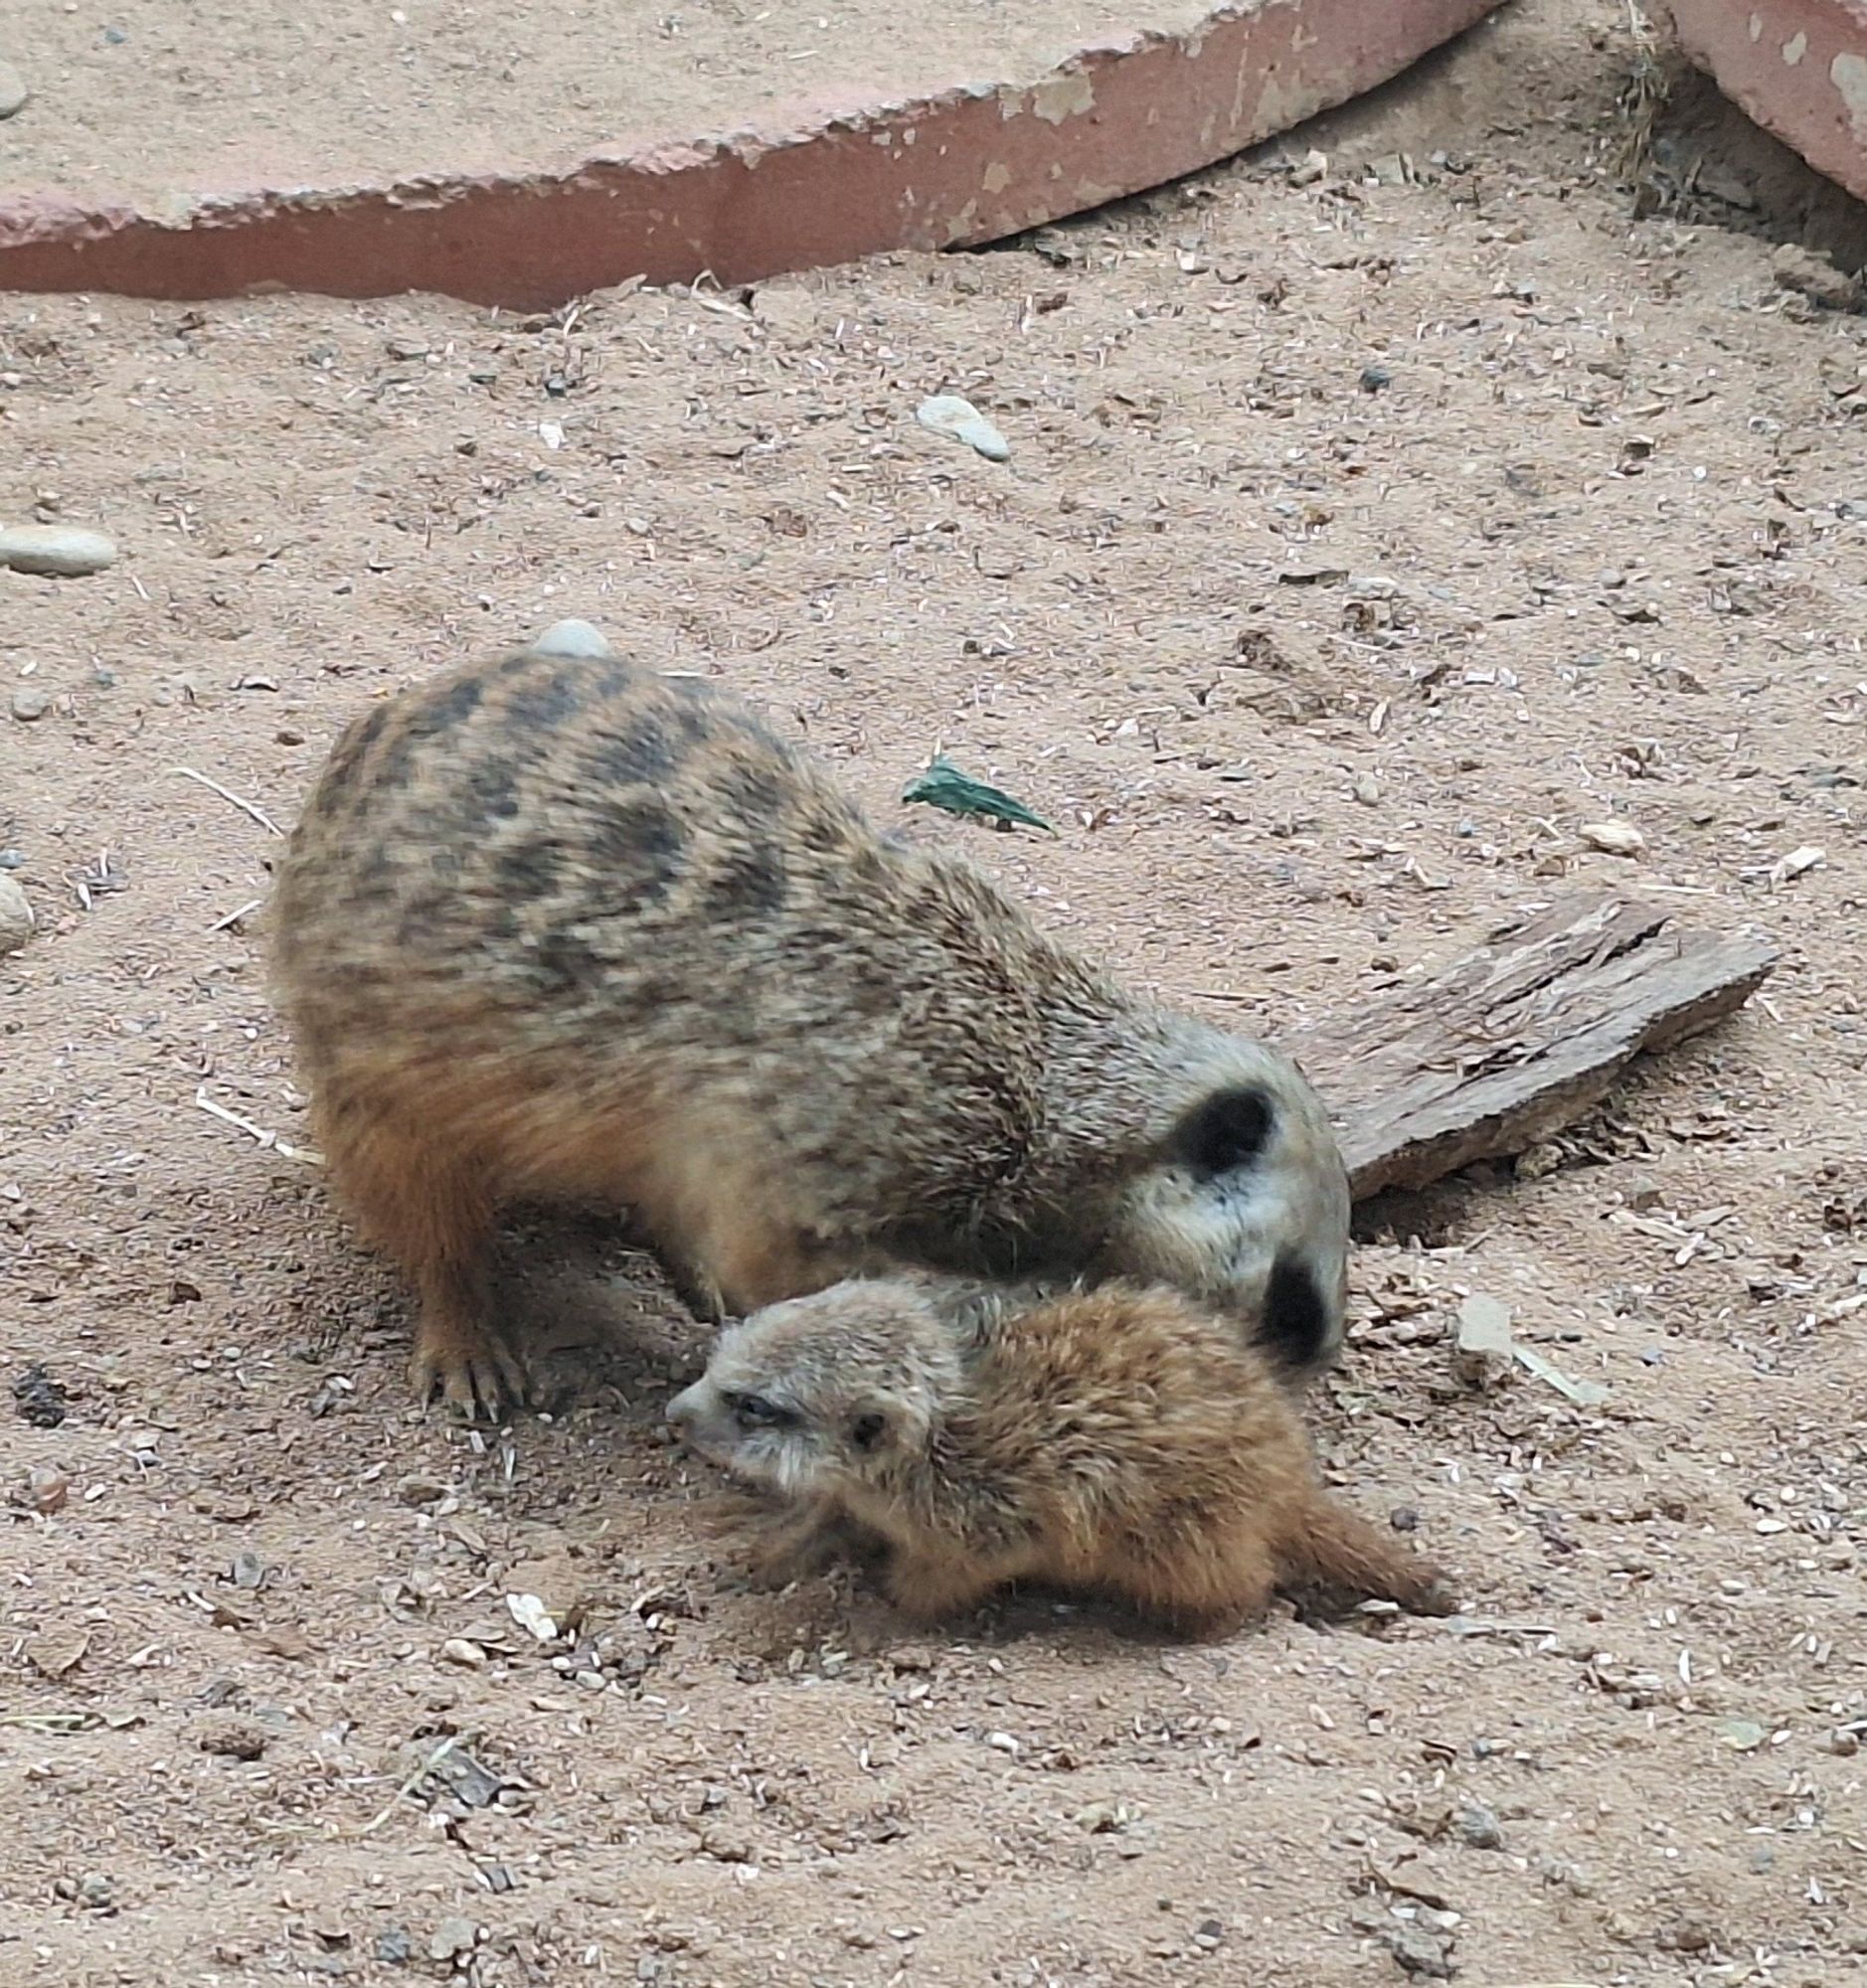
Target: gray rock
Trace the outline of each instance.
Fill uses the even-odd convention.
[[[118,553],[112,540],[97,532],[61,526],[28,525],[0,529],[0,566],[25,574],[63,578],[86,577],[103,571],[115,562]]]
[[[11,875],[0,873],[0,957],[13,953],[25,945],[35,929],[35,918],[30,903],[23,889]]]
[[[0,121],[13,116],[26,104],[30,94],[23,77],[17,69],[5,61],[0,61]]]
[[[429,1958],[438,1962],[452,1961],[460,1956],[471,1954],[476,1943],[476,1929],[473,1921],[458,1915],[449,1915],[441,1919],[430,1939],[428,1947]]]
[[[16,692],[11,701],[11,713],[14,719],[23,723],[31,723],[44,716],[50,706],[50,698],[44,691],[35,687],[25,687]]]
[[[601,659],[613,654],[606,639],[591,622],[576,618],[567,618],[553,624],[534,640],[532,647],[538,653],[574,659]]]
[[[1451,1956],[1450,1941],[1443,1935],[1419,1925],[1403,1924],[1388,1931],[1383,1938],[1399,1967],[1411,1976],[1433,1980],[1449,1980],[1457,1973],[1457,1967]]]

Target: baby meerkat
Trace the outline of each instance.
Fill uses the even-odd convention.
[[[1336,1606],[1383,1598],[1415,1613],[1447,1614],[1456,1606],[1441,1574],[1340,1504],[1321,1487],[1299,1410],[1265,1355],[1175,1290],[1110,1283],[1047,1294],[919,1275],[846,1282],[764,1310],[722,1334],[704,1377],[669,1403],[667,1417],[688,1445],[749,1490],[776,1495],[776,1546],[766,1571],[807,1564],[824,1541],[854,1529],[886,1544],[888,1595],[910,1617],[929,1622],[972,1607],[1002,1585],[1023,1579],[1109,1596],[1184,1634],[1210,1634],[1255,1616],[1278,1589]]]
[[[311,791],[278,868],[272,912],[274,990],[294,1037],[331,1182],[365,1234],[405,1267],[421,1295],[414,1378],[465,1410],[524,1395],[523,1365],[492,1313],[488,1251],[502,1203],[625,1207],[704,1310],[732,1316],[891,1264],[987,1274],[1124,1275],[1174,1284],[1231,1314],[1296,1376],[1327,1364],[1342,1338],[1350,1192],[1324,1106],[1285,1056],[1135,995],[1046,936],[961,858],[878,835],[816,762],[778,739],[733,696],[618,659],[588,624],[564,623],[521,652],[469,664],[379,704],[346,727]]]

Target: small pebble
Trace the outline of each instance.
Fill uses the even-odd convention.
[[[18,573],[59,578],[81,578],[102,572],[114,563],[118,555],[113,541],[98,532],[61,526],[30,525],[0,529],[0,565]]]
[[[14,719],[22,723],[32,723],[43,717],[50,708],[51,700],[46,692],[36,687],[29,686],[16,691],[11,701],[11,712]]]
[[[515,1622],[528,1631],[541,1644],[558,1640],[559,1628],[540,1597],[532,1593],[516,1592],[506,1595],[507,1607]]]
[[[1829,259],[1792,243],[1784,243],[1774,252],[1771,271],[1779,287],[1795,292],[1821,307],[1841,311],[1855,310],[1863,300],[1860,280],[1843,272]]]
[[[26,1367],[13,1382],[12,1392],[20,1415],[33,1426],[49,1428],[61,1425],[68,1413],[68,1398],[65,1388],[48,1374],[43,1364],[35,1362]]]
[[[534,640],[532,645],[534,652],[574,659],[601,659],[613,654],[606,639],[591,622],[576,618],[566,618],[553,624]]]
[[[1660,1950],[1694,1954],[1710,1951],[1719,1942],[1712,1928],[1701,1921],[1687,1918],[1675,1921],[1656,1932],[1654,1943]]]
[[[264,1753],[268,1736],[261,1727],[250,1720],[235,1718],[222,1718],[205,1722],[198,1733],[197,1744],[204,1753],[242,1761],[255,1761]]]
[[[429,1941],[428,1954],[430,1959],[437,1962],[445,1962],[473,1952],[476,1941],[476,1931],[473,1922],[461,1916],[451,1914],[440,1921]]]
[[[1482,1850],[1502,1849],[1504,1840],[1500,1824],[1494,1812],[1481,1804],[1470,1804],[1458,1811],[1454,1826],[1461,1841],[1469,1847]]]
[[[1645,847],[1645,838],[1637,828],[1625,821],[1607,821],[1583,825],[1579,832],[1582,839],[1592,847],[1605,853],[1626,856],[1638,855]]]
[[[483,1667],[487,1660],[485,1651],[477,1644],[462,1638],[449,1638],[440,1645],[439,1655],[442,1660],[462,1668],[471,1669]]]
[[[32,1509],[43,1515],[50,1516],[64,1509],[69,1500],[70,1480],[64,1473],[51,1466],[34,1466],[27,1474],[26,1485],[27,1497]]]
[[[988,460],[1003,461],[1010,457],[1010,445],[1000,430],[964,399],[956,396],[936,396],[924,401],[916,411],[916,418],[922,425],[960,441]]]
[[[1417,1925],[1399,1925],[1384,1933],[1383,1938],[1399,1967],[1407,1973],[1429,1979],[1450,1979],[1456,1970],[1450,1955],[1449,1942],[1442,1935]]]
[[[19,883],[9,874],[0,874],[0,958],[12,953],[25,946],[35,928],[35,918],[29,900]]]
[[[0,60],[0,120],[11,117],[24,107],[30,93],[21,73],[10,64]]]

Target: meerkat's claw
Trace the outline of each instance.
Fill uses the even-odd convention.
[[[417,1349],[410,1372],[417,1397],[426,1407],[437,1390],[446,1406],[465,1420],[499,1421],[502,1409],[524,1407],[529,1397],[529,1380],[522,1363],[505,1347],[489,1337],[471,1349],[424,1344]]]
[[[724,1294],[709,1276],[682,1265],[671,1265],[668,1270],[669,1282],[675,1296],[696,1323],[717,1331],[727,1323],[730,1314]]]

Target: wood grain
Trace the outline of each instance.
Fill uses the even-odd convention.
[[[1356,1199],[1392,1188],[1416,1189],[1481,1160],[1513,1155],[1579,1119],[1599,1102],[1633,1059],[1687,1039],[1740,1008],[1778,963],[1774,949],[1759,939],[1679,927],[1669,911],[1616,893],[1561,903],[1432,976],[1402,985],[1357,1011],[1283,1040],[1336,1114]]]

